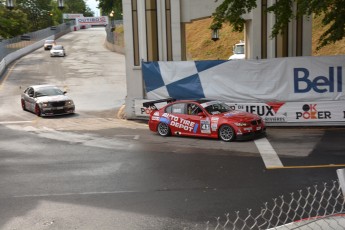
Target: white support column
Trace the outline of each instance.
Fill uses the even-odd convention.
[[[339,181],[339,183],[343,193],[343,196],[345,196],[345,170],[344,168],[342,169],[337,169],[337,173]]]

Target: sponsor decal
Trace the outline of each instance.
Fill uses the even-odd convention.
[[[303,119],[307,120],[312,119],[331,119],[331,112],[329,111],[318,111],[316,107],[317,107],[317,104],[304,104],[302,107],[303,112],[296,112],[296,119]]]
[[[216,131],[218,127],[218,125],[219,117],[211,117],[211,129],[212,131]]]
[[[317,76],[313,79],[310,79],[310,74],[307,68],[294,68],[293,73],[294,71],[294,93],[306,93],[312,90],[318,93],[324,93],[331,92],[329,93],[338,92],[342,92],[342,66],[337,66],[335,71],[335,67],[329,67],[329,72],[328,76]]]
[[[200,123],[200,127],[201,133],[211,133],[210,128],[210,122],[207,118],[207,120],[201,120]]]
[[[284,102],[270,102],[266,103],[262,103],[244,104],[232,104],[230,105],[234,110],[238,110],[247,112],[258,115],[258,116],[262,117],[265,122],[287,122],[287,114],[286,112],[281,114],[279,114],[279,110],[287,103]]]
[[[160,120],[158,121],[168,124],[170,124],[170,120],[168,118],[164,117],[160,117]]]
[[[160,119],[160,121],[168,124],[173,127],[175,127],[179,129],[183,129],[183,130],[195,133],[197,132],[198,124],[189,120],[184,119],[180,117],[178,117],[168,113],[164,113]]]
[[[159,121],[160,119],[160,117],[156,116],[152,116],[151,120],[155,121]]]
[[[287,122],[286,115],[287,115],[285,112],[285,116],[277,117],[265,117],[264,120],[266,122],[277,122],[275,123],[280,122]]]
[[[211,129],[212,131],[216,131],[218,127],[218,123],[211,123]]]
[[[276,114],[279,110],[285,103],[281,102],[273,102],[269,103],[261,105],[248,105],[238,106],[240,110],[240,107],[245,111],[247,112],[256,114],[260,116],[275,116]]]
[[[140,108],[141,114],[149,114],[153,111],[158,109],[157,108],[154,104],[153,106],[150,106],[146,108],[147,107],[142,107]],[[153,114],[156,115],[156,114],[157,113]]]

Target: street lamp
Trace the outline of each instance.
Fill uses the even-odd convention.
[[[111,23],[112,29],[111,27],[111,32],[114,32],[115,30],[115,28],[113,18],[115,14],[113,10],[112,10],[109,15],[111,19]]]
[[[61,11],[64,7],[64,1],[62,0],[58,0],[58,7]]]
[[[14,7],[14,0],[6,0],[6,8],[10,10],[12,10]]]
[[[213,29],[212,32],[212,38],[210,38],[214,41],[220,40],[219,39],[219,29]]]

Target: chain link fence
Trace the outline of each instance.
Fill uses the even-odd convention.
[[[115,21],[111,21],[106,27],[107,38],[107,42],[120,47],[124,47],[124,43],[123,28],[123,21],[121,20],[113,20]]]
[[[33,32],[22,35],[9,39],[2,39],[0,42],[0,61],[5,57],[11,53],[35,43],[53,35],[55,35],[55,39],[56,39],[71,31],[71,27],[74,22],[71,22],[67,23],[61,24],[57,26],[53,26],[48,28]]]
[[[221,230],[229,229],[230,230],[281,230],[295,229],[304,230],[345,230],[345,204],[343,195],[338,181],[334,181],[330,183],[325,183],[294,192],[286,196],[281,196],[272,200],[271,202],[264,203],[263,207],[256,211],[249,208],[246,212],[240,212],[228,213],[223,217],[218,217],[213,221],[209,221],[203,226],[195,226],[191,228],[184,228],[184,230],[192,229]]]

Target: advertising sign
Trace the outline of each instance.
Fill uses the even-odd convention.
[[[63,15],[63,19],[73,19],[83,17],[83,14],[68,14],[64,13]]]
[[[79,25],[104,25],[104,26],[108,24],[108,17],[106,16],[103,16],[99,17],[90,17],[76,18],[76,24]]]
[[[237,109],[257,114],[263,118],[268,123],[313,123],[321,125],[326,122],[345,122],[345,55],[317,57],[294,57],[257,60],[228,61],[224,60],[206,61],[186,61],[168,62],[164,61],[152,62],[142,62],[142,69],[147,99],[154,100],[167,98],[182,99],[188,99],[211,98],[225,102]],[[144,116],[138,112],[137,116]]]

